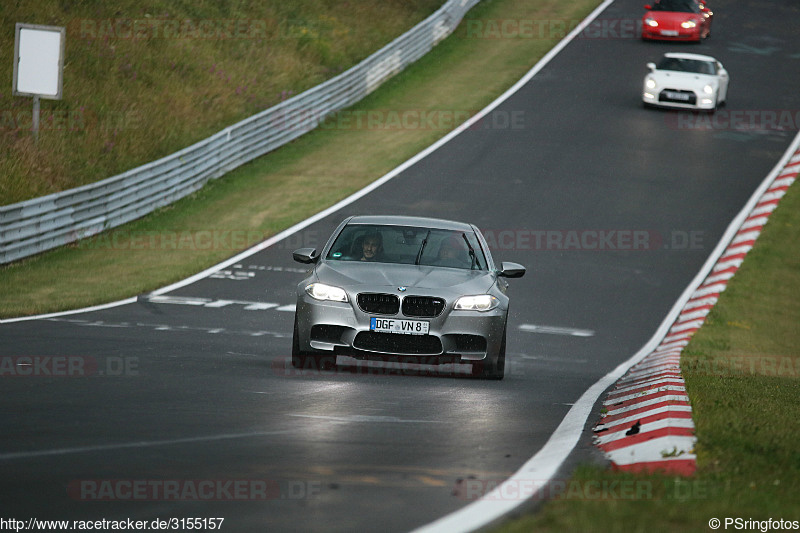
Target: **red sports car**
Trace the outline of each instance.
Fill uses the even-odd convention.
[[[644,6],[647,11],[642,19],[642,39],[681,41],[694,41],[698,42],[709,36],[713,14],[703,0],[655,0],[654,4]]]

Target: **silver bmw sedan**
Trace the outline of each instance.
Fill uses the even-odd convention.
[[[322,249],[304,248],[293,252],[295,261],[313,266],[308,276],[298,284],[291,362],[296,369],[331,369],[339,355],[361,359],[432,365],[448,363],[471,364],[473,376],[490,379],[502,379],[504,375],[507,325],[509,302],[506,278],[523,277],[526,268],[518,264],[506,262],[496,267],[484,238],[478,228],[471,224],[428,218],[397,216],[358,216],[344,219]]]

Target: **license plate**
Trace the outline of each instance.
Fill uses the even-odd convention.
[[[661,35],[666,36],[678,36],[679,34],[679,32],[675,30],[661,30]]]
[[[420,335],[428,334],[429,330],[429,322],[423,321],[405,320],[370,317],[370,330],[376,332],[401,334]]]
[[[671,99],[676,100],[688,101],[690,99],[690,95],[685,93],[680,93],[668,91],[665,91],[666,96]]]

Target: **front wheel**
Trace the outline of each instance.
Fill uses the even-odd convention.
[[[292,367],[303,370],[327,370],[332,369],[335,365],[335,356],[315,354],[300,350],[297,316],[295,318],[293,331],[292,352]]]
[[[482,379],[501,380],[504,378],[504,372],[506,352],[506,330],[505,328],[502,337],[500,349],[499,348],[496,364],[488,360],[481,362],[473,363],[472,370],[472,376]]]
[[[718,110],[725,104],[719,100],[719,93],[718,91],[716,95],[714,107],[706,111],[710,114],[713,114]]]

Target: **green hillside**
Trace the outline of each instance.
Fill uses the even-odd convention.
[[[444,0],[361,0],[342,2],[327,0],[265,0],[257,2],[209,0],[122,0],[111,3],[74,0],[3,1],[0,7],[0,81],[0,134],[0,206],[97,181],[170,154],[344,71],[427,17],[442,5]],[[66,27],[63,100],[42,100],[40,143],[35,146],[31,134],[32,98],[12,96],[14,29],[17,22]]]

